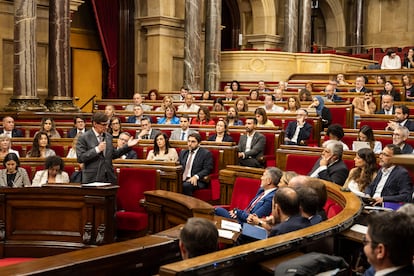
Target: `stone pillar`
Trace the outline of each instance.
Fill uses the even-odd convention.
[[[204,90],[217,91],[220,86],[220,65],[221,43],[221,22],[222,0],[207,0],[206,16],[205,31],[205,61],[204,70],[205,74],[204,81]]]
[[[201,24],[200,13],[202,1],[196,0],[185,0],[185,23],[184,46],[184,83],[187,88],[191,91],[200,91],[201,59],[201,55],[200,51],[201,47]]]
[[[70,63],[70,0],[49,0],[49,61],[48,66],[49,70],[48,79],[48,96],[45,102],[50,111],[78,111],[78,107],[74,107],[72,99],[70,96],[71,90],[71,83],[70,72],[71,68]]]
[[[5,108],[6,111],[42,111],[46,109],[43,105],[40,104],[40,99],[37,97],[36,74],[36,4],[37,0],[14,0],[14,54],[13,95],[9,103]]]
[[[286,12],[285,12],[284,35],[284,50],[287,52],[297,52],[298,28],[298,0],[286,0],[285,8]]]
[[[310,52],[311,44],[311,15],[312,11],[311,6],[311,0],[302,0],[302,6],[301,4],[302,9],[301,14],[302,14],[301,21],[300,39],[300,43],[299,50],[302,52]]]
[[[356,3],[356,21],[355,40],[356,44],[355,53],[360,54],[361,52],[362,39],[363,15],[363,0],[357,0]]]

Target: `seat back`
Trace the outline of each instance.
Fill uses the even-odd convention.
[[[343,210],[343,207],[336,202],[332,199],[328,198],[325,204],[324,209],[327,215],[328,219],[333,217],[339,213]]]
[[[119,172],[118,181],[119,188],[117,194],[117,202],[118,210],[121,210],[137,212],[145,212],[145,209],[139,205],[140,200],[144,199],[144,191],[156,190],[156,184],[158,180],[159,176],[157,170],[153,169],[131,168],[120,168]]]
[[[237,177],[234,183],[232,195],[232,201],[231,199],[230,209],[237,208],[241,209],[245,209],[253,198],[254,198],[259,188],[261,183],[260,179],[256,179],[240,177]]]
[[[285,170],[288,171],[294,171],[299,174],[306,175],[311,171],[315,163],[318,159],[321,156],[315,155],[306,155],[292,154],[288,154],[286,158],[286,166]]]

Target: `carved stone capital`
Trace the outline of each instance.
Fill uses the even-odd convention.
[[[73,101],[71,97],[64,97],[54,96],[56,97],[48,98],[45,100],[45,104],[48,109],[53,112],[79,112],[80,110],[78,107],[73,104]]]
[[[3,108],[6,111],[48,111],[47,107],[40,103],[40,99],[38,97],[26,96],[18,95],[20,96],[15,96],[11,97],[9,104]]]

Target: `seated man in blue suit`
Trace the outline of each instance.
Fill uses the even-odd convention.
[[[288,125],[285,132],[285,143],[291,145],[306,145],[310,137],[312,129],[312,126],[308,123],[306,121],[308,114],[306,110],[304,109],[298,109],[297,112],[296,117],[296,121],[291,121]]]
[[[215,214],[224,217],[228,218],[237,219],[241,223],[245,223],[250,215],[254,215],[259,218],[261,218],[270,215],[272,210],[272,199],[283,173],[281,170],[275,167],[268,167],[264,172],[261,178],[261,185],[256,195],[245,209],[234,209],[229,211],[225,209],[220,207],[215,209]]]

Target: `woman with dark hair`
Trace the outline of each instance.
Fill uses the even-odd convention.
[[[296,111],[300,109],[301,107],[301,105],[298,98],[295,96],[290,96],[287,101],[287,107],[284,112],[287,113],[295,113],[296,115]]]
[[[50,148],[50,141],[49,137],[46,132],[38,132],[35,136],[33,142],[31,150],[27,153],[26,157],[40,157],[44,158],[52,156],[55,156],[56,154],[54,150]]]
[[[64,166],[64,161],[58,156],[51,156],[46,158],[45,163],[45,169],[43,170],[37,171],[34,177],[32,182],[32,186],[41,186],[48,183],[68,183],[70,182],[68,174],[64,170],[63,172]]]
[[[180,123],[180,119],[176,116],[176,110],[174,106],[172,105],[170,105],[165,107],[164,115],[165,116],[158,119],[157,124],[178,124]]]
[[[379,154],[382,150],[382,143],[379,141],[375,141],[375,139],[373,131],[371,127],[367,125],[365,125],[361,127],[358,133],[358,137],[357,141],[368,142],[370,143],[370,147],[373,151],[374,153]],[[353,146],[353,151],[355,151],[354,144]]]
[[[312,101],[312,95],[310,91],[306,89],[300,89],[298,95],[300,101]]]
[[[202,101],[207,101],[212,100],[211,91],[207,90],[205,90],[202,95],[201,98]]]
[[[407,74],[404,74],[402,77],[402,82],[404,89],[406,97],[406,101],[414,101],[414,87],[411,76]]]
[[[148,100],[152,101],[161,100],[161,98],[157,89],[151,89],[148,93],[147,98]]]
[[[49,138],[61,138],[60,134],[59,133],[56,129],[55,123],[53,119],[54,118],[47,117],[43,117],[45,118],[42,118],[40,130],[36,132],[34,136],[40,132],[43,132],[47,134]]]
[[[228,127],[227,122],[221,119],[216,124],[215,129],[216,133],[208,137],[208,141],[223,142],[233,142],[233,138],[228,134]]]
[[[110,122],[109,126],[108,131],[113,137],[114,138],[119,138],[119,136],[122,132],[122,127],[120,118],[116,117],[112,117],[110,120]]]
[[[149,152],[147,158],[147,160],[165,161],[169,161],[176,162],[178,159],[178,155],[176,150],[170,146],[168,136],[164,133],[159,133],[154,139],[154,149]]]
[[[392,81],[386,81],[384,85],[384,90],[380,92],[380,93],[381,96],[385,95],[389,95],[393,96],[395,102],[396,101],[400,101],[401,99],[400,94],[395,90],[394,85]]]
[[[385,85],[386,79],[387,78],[383,75],[377,75],[376,78],[376,84],[378,84]]]
[[[223,103],[223,99],[221,98],[216,98],[214,101],[212,111],[218,112],[222,112],[227,110],[226,109]]]
[[[252,101],[259,101],[260,99],[260,94],[258,90],[254,89],[252,89],[251,91],[250,89],[249,95],[249,99],[247,100]]]
[[[376,176],[377,172],[377,168],[376,159],[374,152],[370,149],[366,148],[361,148],[363,149],[358,150],[354,159],[355,163],[355,167],[349,172],[349,175],[344,184],[344,188],[347,188],[353,192],[358,195],[363,196],[365,188],[373,181]]]
[[[239,82],[237,80],[233,80],[231,83],[230,87],[232,90],[233,91],[241,91],[241,87]]]
[[[268,119],[267,114],[264,108],[257,108],[254,113],[257,120],[257,126],[260,127],[275,127],[273,121],[272,121]]]
[[[5,169],[0,170],[0,187],[11,187],[13,188],[18,187],[24,187],[31,186],[30,180],[27,173],[25,169],[20,167],[20,162],[18,156],[14,153],[8,153],[3,160],[3,165]]]
[[[197,117],[192,119],[191,124],[196,125],[215,125],[215,121],[211,119],[210,114],[208,107],[204,106],[200,106],[199,111],[198,109]]]
[[[409,49],[407,53],[404,54],[404,59],[402,64],[402,68],[405,69],[410,69],[414,68],[414,49]]]
[[[248,102],[246,98],[244,97],[238,97],[235,101],[234,106],[238,112],[247,112],[248,110]]]
[[[344,132],[342,126],[338,124],[331,124],[327,129],[326,135],[329,137],[329,140],[324,142],[324,144],[331,140],[338,141],[341,143],[342,143],[343,149],[344,150],[349,150],[349,148],[346,144],[342,142],[342,138],[344,137]]]
[[[321,117],[322,121],[322,124],[324,128],[329,126],[330,125],[332,120],[332,116],[330,110],[326,107],[324,106],[324,102],[322,97],[320,96],[314,96],[312,100],[313,100],[312,104],[309,105],[309,108],[315,108],[316,110],[317,115]]]

